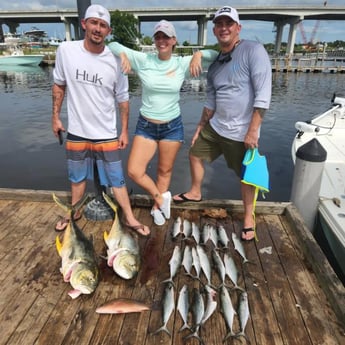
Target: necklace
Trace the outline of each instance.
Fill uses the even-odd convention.
[[[239,44],[241,42],[240,38],[238,41],[236,41],[232,49],[228,52],[224,54],[221,51],[219,54],[216,60],[217,61],[222,64],[229,62],[232,60],[232,54],[235,49]]]

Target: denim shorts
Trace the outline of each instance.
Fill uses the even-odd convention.
[[[174,119],[168,122],[162,123],[154,123],[149,121],[141,115],[139,115],[138,121],[136,126],[135,135],[144,137],[145,138],[157,141],[165,140],[166,141],[173,141],[184,142],[184,129],[181,115]]]

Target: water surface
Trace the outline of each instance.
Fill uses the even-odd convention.
[[[0,187],[54,190],[69,190],[64,150],[53,135],[51,129],[51,102],[52,68],[35,67],[15,70],[0,71],[0,157],[1,161],[0,178]],[[290,193],[293,174],[293,165],[291,159],[291,143],[295,134],[294,123],[300,120],[306,120],[327,109],[334,92],[345,96],[345,74],[277,73],[273,75],[273,88],[271,108],[266,114],[261,132],[260,153],[266,155],[269,166],[271,191],[266,196],[266,201],[289,201]],[[172,193],[182,192],[188,189],[190,184],[188,154],[189,145],[203,107],[205,79],[187,81],[181,92],[181,106],[185,127],[185,135],[186,141],[178,155],[173,174],[171,189]],[[207,165],[203,189],[203,198],[221,198],[240,199],[239,184],[236,175],[226,167],[221,157],[211,165]],[[140,85],[137,79],[131,77],[130,120],[130,136],[133,133],[140,104]],[[127,179],[128,189],[136,193],[145,193],[128,178]],[[154,177],[156,169],[155,158],[149,168],[149,173]],[[127,163],[129,148],[123,151],[123,164]],[[66,108],[64,104],[62,118],[66,124]],[[94,188],[91,182],[90,189]]]

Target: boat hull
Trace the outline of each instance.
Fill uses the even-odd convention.
[[[316,232],[316,238],[320,237],[322,240],[327,242],[327,244],[322,243],[322,249],[326,252],[326,256],[330,256],[329,259],[335,271],[338,275],[341,281],[345,282],[345,254],[344,247],[339,237],[335,234],[330,225],[331,223],[328,216],[325,214],[324,210],[320,210],[318,216],[318,220],[319,230],[322,234]]]
[[[11,55],[9,56],[1,56],[0,59],[0,66],[16,66],[20,65],[25,66],[31,65],[29,66],[38,66],[42,61],[44,57],[44,55]]]
[[[323,241],[327,240],[327,244],[333,255],[336,261],[336,265],[339,266],[342,275],[345,276],[345,98],[339,98],[337,97],[332,108],[314,118],[307,122],[296,122],[296,128],[298,131],[292,143],[292,158],[295,163],[297,150],[303,145],[316,138],[326,151],[327,155],[322,174],[320,189],[318,193],[319,199],[317,205],[317,212],[319,216],[319,224],[324,235]]]

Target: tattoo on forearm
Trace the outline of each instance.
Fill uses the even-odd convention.
[[[259,114],[261,118],[263,118],[266,112],[266,109],[260,108],[254,108],[254,111],[257,111]]]
[[[53,110],[52,108],[53,114],[58,114],[60,111],[62,103],[64,98],[64,94],[62,91],[58,90],[54,90],[53,95]]]
[[[200,120],[199,125],[203,127],[207,124],[213,115],[214,112],[209,109],[204,108],[201,119]]]

